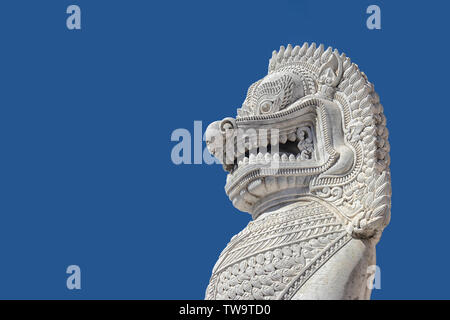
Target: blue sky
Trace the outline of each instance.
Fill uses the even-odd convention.
[[[8,0],[0,3],[1,74],[0,101],[0,141],[2,150],[0,176],[0,298],[115,299],[202,299],[215,261],[230,238],[247,224],[251,217],[234,209],[224,193],[225,174],[219,165],[173,165],[169,155],[175,143],[169,140],[174,129],[183,128],[193,131],[194,121],[199,119],[204,125],[227,116],[233,116],[245,97],[247,87],[265,74],[270,53],[281,45],[314,42],[334,47],[346,53],[366,73],[380,95],[390,129],[392,185],[392,220],[378,245],[377,262],[381,269],[381,289],[373,292],[373,299],[408,299],[449,298],[447,291],[449,281],[444,275],[449,268],[447,230],[450,220],[445,200],[448,196],[448,172],[446,168],[449,108],[446,96],[449,71],[447,25],[448,6],[442,1],[244,1],[118,1],[54,0],[42,1]],[[82,269],[82,290],[72,292],[66,288],[66,267],[74,263]],[[79,4],[82,14],[82,29],[71,31],[66,28],[66,7],[71,4]],[[381,7],[381,30],[367,30],[365,10],[372,3]]]

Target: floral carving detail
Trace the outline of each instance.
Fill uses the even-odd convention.
[[[315,193],[320,197],[323,198],[331,202],[334,201],[341,199],[343,195],[343,191],[341,187],[335,187],[331,188],[329,187],[325,187],[321,190],[319,190]]]

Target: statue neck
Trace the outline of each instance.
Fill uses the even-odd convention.
[[[295,203],[299,201],[308,194],[307,188],[294,188],[290,189],[285,189],[271,194],[259,200],[252,215],[254,220],[260,219],[268,216],[275,212],[278,212]]]

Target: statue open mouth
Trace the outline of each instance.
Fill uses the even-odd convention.
[[[280,137],[280,142],[276,147],[277,151],[272,151],[272,144],[262,147],[258,147],[253,150],[246,150],[244,155],[240,160],[236,159],[234,162],[233,168],[229,171],[232,175],[238,168],[242,168],[250,164],[258,164],[265,165],[270,163],[273,161],[289,163],[298,162],[305,160],[310,159],[313,151],[312,138],[308,137],[306,130],[298,128],[299,132],[301,132],[300,139],[297,139],[297,135],[294,131],[290,135],[290,141],[282,142],[283,137]],[[302,146],[298,147],[300,143]]]
[[[326,100],[318,97],[300,99],[285,109],[269,115],[257,115],[242,117],[236,119],[228,118],[213,123],[208,127],[206,137],[208,147],[211,153],[223,161],[225,171],[229,172],[225,189],[233,204],[240,210],[253,213],[260,204],[260,199],[273,192],[289,189],[294,195],[306,194],[311,191],[311,182],[316,183],[321,175],[327,173],[330,177],[347,173],[353,165],[354,152],[344,141],[342,130],[332,130],[332,122],[336,119],[341,120],[341,114],[335,105]],[[341,160],[341,165],[334,165]]]
[[[247,168],[251,165],[258,165],[266,167],[275,163],[289,167],[304,167],[306,164],[313,165],[313,161],[304,162],[308,160],[317,160],[319,155],[314,152],[314,143],[316,139],[313,132],[314,124],[310,121],[299,122],[299,124],[285,128],[273,126],[270,128],[266,128],[256,123],[248,122],[240,126],[247,129],[241,130],[242,134],[233,136],[236,142],[231,148],[226,148],[225,152],[225,159],[234,161],[231,164],[225,163],[224,168],[233,177],[237,170]],[[226,153],[231,150],[235,155],[228,156]],[[315,115],[311,115],[311,119],[315,119]],[[257,129],[251,128],[252,124]]]

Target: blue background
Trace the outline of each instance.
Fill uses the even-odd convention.
[[[204,128],[212,121],[233,115],[244,99],[248,85],[265,75],[270,53],[282,44],[323,43],[343,51],[357,63],[373,82],[384,106],[390,132],[393,188],[392,220],[378,246],[378,264],[381,269],[381,289],[373,292],[373,299],[449,298],[448,230],[450,219],[444,200],[448,199],[448,120],[450,113],[448,102],[448,17],[450,8],[442,1],[162,1],[2,0],[0,6],[0,162],[0,298],[113,299],[202,299],[215,261],[230,238],[247,224],[249,216],[234,209],[224,193],[225,174],[219,165],[174,165],[169,157],[175,142],[170,141],[171,132],[180,127],[193,132],[193,120],[203,120]],[[82,12],[82,31],[69,31],[66,27],[66,7],[71,4],[80,5]],[[379,4],[382,12],[382,30],[367,30],[365,9],[371,4]],[[66,288],[66,266],[78,264],[82,271],[82,289],[71,291]]]

